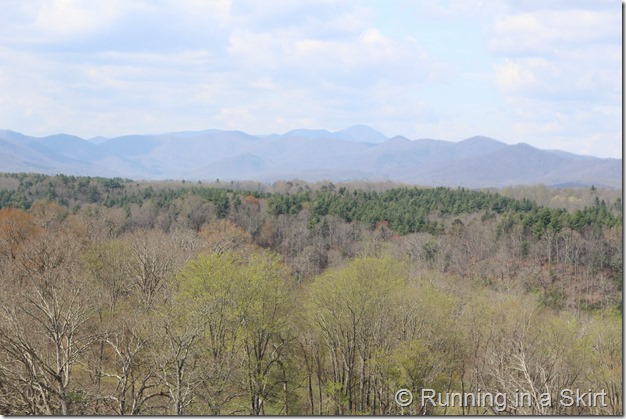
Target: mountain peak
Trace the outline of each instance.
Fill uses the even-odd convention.
[[[494,144],[500,144],[504,145],[506,144],[500,141],[486,136],[476,135],[458,142],[461,143],[466,143],[481,144],[485,144],[489,143]]]
[[[332,133],[330,131],[323,129],[294,129],[282,135],[288,137],[292,137],[297,136],[309,138],[323,138],[332,137]]]
[[[0,170],[14,172],[40,172],[124,177],[146,179],[174,179],[178,178],[272,180],[295,178],[307,180],[365,179],[382,178],[400,182],[437,186],[495,187],[517,184],[534,184],[559,185],[573,182],[621,188],[622,167],[620,158],[613,160],[580,156],[556,150],[544,150],[524,144],[509,145],[487,137],[477,136],[458,142],[429,139],[410,140],[400,136],[389,139],[372,128],[361,124],[338,131],[303,129],[291,131],[287,134],[259,137],[236,131],[206,130],[200,133],[186,132],[180,134],[134,135],[111,138],[105,141],[88,140],[65,134],[36,138],[9,131],[0,131]]]
[[[0,137],[2,137],[9,140],[24,140],[29,138],[29,137],[25,135],[15,131],[9,130],[0,130]]]
[[[471,150],[473,154],[477,155],[482,154],[493,152],[507,147],[507,144],[495,139],[489,137],[483,136],[474,136],[459,142],[455,144],[455,147],[460,150]]]
[[[44,141],[50,142],[75,141],[79,140],[80,141],[86,141],[86,140],[80,137],[73,135],[61,133],[57,133],[59,134],[56,134],[40,138]]]
[[[380,143],[385,141],[388,139],[385,135],[374,129],[368,126],[362,124],[359,124],[346,128],[337,132],[337,134],[341,134],[347,137],[352,141],[356,141],[372,143]]]
[[[346,141],[370,143],[374,144],[381,143],[387,140],[386,136],[372,128],[365,125],[355,125],[338,131],[332,132],[325,129],[294,129],[282,135],[284,137],[302,137],[311,139],[318,138],[327,138]]]

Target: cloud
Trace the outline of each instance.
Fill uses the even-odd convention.
[[[610,5],[606,2],[574,2],[567,4],[556,0],[532,7],[525,1],[522,9],[511,7],[508,12],[497,17],[487,32],[489,36],[488,48],[495,58],[492,64],[495,82],[507,104],[506,113],[511,121],[511,134],[542,147],[549,141],[553,148],[560,147],[582,153],[618,157],[621,153],[621,127],[619,114],[621,102],[621,11],[617,3]]]
[[[290,2],[279,1],[231,3],[227,1],[205,2],[87,2],[58,1],[54,2],[30,3],[31,7],[20,7],[23,18],[20,24],[8,24],[0,35],[14,51],[32,51],[34,56],[63,65],[80,67],[79,62],[109,68],[123,62],[129,73],[140,71],[159,73],[165,68],[182,67],[190,64],[184,53],[199,59],[191,64],[191,73],[202,63],[207,74],[225,71],[268,78],[273,71],[287,80],[302,81],[318,81],[340,84],[353,81],[361,87],[374,83],[386,74],[393,79],[402,76],[400,82],[413,80],[416,76],[433,77],[428,73],[430,57],[415,42],[385,37],[377,28],[369,26],[367,20],[372,13],[363,8],[349,7],[343,3],[314,1]],[[26,32],[33,33],[29,39],[18,35]]]
[[[550,68],[549,64],[544,60],[536,60],[532,63],[522,63],[508,59],[501,63],[494,65],[496,82],[501,89],[508,92],[521,92],[536,88],[538,83],[536,74],[537,67]]]
[[[0,126],[39,135],[63,131],[86,136],[214,128],[235,128],[258,133],[281,132],[300,127],[339,129],[355,123],[367,123],[391,135],[400,134],[414,138],[428,136],[458,139],[481,133],[507,140],[513,125],[516,134],[532,136],[534,130],[546,141],[572,134],[577,138],[608,138],[616,131],[613,119],[621,97],[621,37],[621,26],[611,2],[551,1],[464,1],[438,2],[415,0],[396,2],[391,9],[385,1],[283,0],[216,0],[150,1],[146,0],[24,1],[3,0],[0,29]],[[611,131],[592,126],[594,121]],[[575,127],[566,131],[567,122]]]
[[[3,13],[0,17],[0,23],[3,27],[0,31],[0,38],[6,44],[25,46],[29,45],[36,46],[56,44],[70,41],[77,38],[88,37],[99,33],[109,27],[126,12],[125,1],[113,0],[105,2],[95,0],[88,2],[76,0],[62,0],[40,1],[36,0],[27,2],[12,0],[6,0],[3,4]]]
[[[498,17],[491,29],[489,49],[504,60],[493,63],[497,84],[507,94],[524,94],[535,98],[584,100],[586,99],[616,101],[621,86],[616,75],[621,72],[621,19],[616,10],[540,10],[528,11]]]
[[[544,54],[553,55],[564,49],[576,48],[581,45],[609,43],[617,46],[621,45],[621,39],[615,29],[621,28],[621,17],[616,11],[574,10],[561,11],[541,10],[503,16],[497,19],[492,29],[493,33],[489,46],[491,50],[499,54],[514,55]]]

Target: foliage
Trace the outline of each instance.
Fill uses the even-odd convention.
[[[523,196],[518,199],[491,192],[443,188],[426,189],[376,185],[364,187],[279,183],[271,191],[252,185],[157,182],[139,183],[131,180],[18,174],[0,176],[0,347],[0,414],[148,415],[263,414],[278,415],[387,414],[622,414],[622,240],[621,201],[611,202],[601,189],[580,192],[591,204],[574,209],[549,205],[541,206]],[[425,388],[444,393],[498,392],[531,394],[531,404],[497,409],[486,406],[397,405],[393,394],[403,387],[418,395]],[[569,407],[537,404],[539,394],[549,392],[554,400],[562,388],[606,390],[607,405]],[[549,189],[523,189],[552,203]]]

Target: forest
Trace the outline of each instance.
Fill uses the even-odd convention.
[[[596,188],[553,189],[542,186],[523,186],[498,189],[428,188],[389,183],[280,181],[269,185],[255,182],[142,181],[58,175],[0,173],[0,415],[188,415],[501,414],[589,414],[622,415],[623,217],[622,191]],[[497,406],[436,406],[416,400],[423,388],[442,393],[502,392],[508,399],[521,392],[529,394],[528,403]],[[563,388],[606,393],[605,403],[568,406],[540,401],[546,392],[556,401]],[[409,389],[416,397],[412,404],[400,407],[394,396],[399,389]]]

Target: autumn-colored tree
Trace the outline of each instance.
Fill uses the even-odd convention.
[[[229,220],[221,219],[203,226],[199,232],[199,236],[204,242],[207,249],[211,252],[220,254],[226,252],[240,251],[244,250],[246,246],[252,243],[251,235]]]
[[[23,244],[29,237],[41,231],[41,229],[35,222],[34,217],[21,210],[12,208],[2,208],[0,211],[0,254],[11,259],[15,259],[16,255]]]

